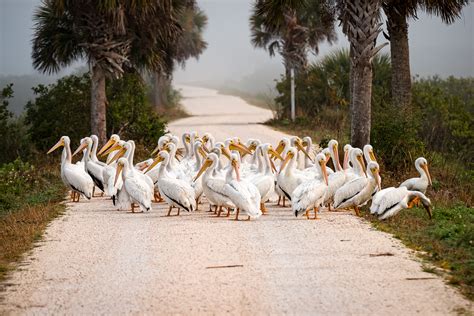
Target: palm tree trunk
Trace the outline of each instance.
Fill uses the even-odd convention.
[[[92,133],[98,136],[100,142],[104,143],[107,141],[106,136],[106,89],[105,91],[106,84],[106,80],[104,71],[98,66],[93,66],[91,72],[91,129]]]
[[[346,16],[351,17],[347,21],[347,32],[351,47],[351,72],[350,76],[352,80],[351,86],[352,90],[351,95],[351,145],[361,148],[370,142],[371,116],[372,76],[372,59],[385,44],[376,46],[376,39],[381,30],[379,20],[380,0],[353,0],[351,1],[345,1]]]
[[[166,109],[167,101],[167,93],[168,81],[165,75],[161,72],[155,72],[153,79],[153,100],[154,110],[159,113],[164,113]]]
[[[354,82],[352,94],[353,99],[351,103],[351,144],[356,147],[362,148],[366,144],[370,143],[371,117],[371,105],[372,83],[372,68],[369,60],[369,62],[364,63],[360,62],[353,66],[353,78]]]
[[[403,4],[399,6],[385,6],[384,10],[387,17],[387,29],[389,33],[390,40],[391,62],[391,83],[392,101],[394,105],[405,108],[410,106],[411,102],[411,77],[409,56],[408,27],[405,10],[406,5]]]

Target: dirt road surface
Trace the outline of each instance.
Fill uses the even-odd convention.
[[[109,199],[95,198],[91,200],[69,205],[65,215],[51,223],[43,240],[23,261],[12,275],[1,294],[0,314],[150,314],[155,313],[178,314],[323,314],[447,315],[473,309],[472,305],[440,278],[423,270],[413,253],[387,234],[374,230],[367,222],[348,213],[322,213],[318,222],[293,217],[288,208],[271,206],[269,215],[254,221],[235,222],[227,218],[216,218],[201,204],[201,211],[176,217],[164,217],[166,205],[154,204],[151,213],[115,212]],[[176,133],[191,130],[212,132],[218,139],[236,135],[244,139],[251,137],[274,142],[283,134],[256,124],[272,115],[267,111],[247,105],[238,98],[219,95],[208,89],[184,88],[186,110],[196,116],[177,121],[170,125],[170,130]]]

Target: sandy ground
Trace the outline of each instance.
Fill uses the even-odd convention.
[[[423,271],[412,252],[388,235],[372,229],[368,223],[348,213],[322,213],[320,221],[309,221],[292,216],[288,208],[270,207],[270,214],[252,222],[236,222],[226,218],[215,218],[202,204],[200,212],[164,218],[166,205],[154,204],[152,212],[135,214],[113,210],[110,200],[96,197],[93,201],[70,204],[66,215],[54,221],[48,228],[45,238],[19,266],[0,295],[0,314],[223,314],[334,314],[445,315],[473,309],[472,305],[440,278]],[[281,134],[255,123],[269,117],[270,112],[249,106],[237,98],[218,95],[212,90],[185,88],[185,106],[190,113],[198,115],[172,123],[169,130],[177,133],[185,130],[210,131],[220,139],[236,134],[242,138],[255,137],[274,142]]]

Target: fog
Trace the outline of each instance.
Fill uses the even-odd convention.
[[[203,82],[217,84],[245,84],[248,78],[250,88],[259,89],[273,84],[272,79],[278,77],[283,70],[280,59],[276,58],[271,59],[265,51],[253,48],[250,42],[250,35],[248,19],[252,0],[198,0],[199,4],[208,15],[209,23],[204,35],[210,46],[198,60],[190,60],[185,69],[176,70],[175,80],[182,83],[191,82],[196,83]],[[409,35],[412,72],[421,76],[435,75],[474,76],[474,28],[473,24],[474,4],[471,3],[462,13],[462,18],[451,25],[447,26],[438,18],[420,14],[418,21],[410,21]],[[0,0],[0,75],[14,75],[37,74],[31,64],[32,13],[40,1],[34,0]],[[339,32],[339,40],[334,46],[322,44],[319,57],[338,47],[347,47],[347,39]],[[71,72],[78,64],[63,71],[60,75]],[[386,40],[380,35],[379,41]]]

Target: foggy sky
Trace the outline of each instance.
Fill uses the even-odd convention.
[[[174,77],[181,82],[191,82],[208,81],[216,82],[241,80],[245,76],[257,73],[272,73],[277,75],[283,71],[279,58],[271,59],[265,51],[253,48],[251,44],[248,18],[250,13],[251,0],[197,0],[208,16],[209,22],[204,37],[210,45],[198,61],[190,60],[184,70],[178,70]],[[451,75],[460,76],[474,76],[474,4],[470,4],[463,12],[462,18],[448,27],[438,18],[420,14],[418,21],[410,21],[409,37],[412,73],[423,76],[439,74],[443,76]],[[0,75],[13,74],[29,74],[36,73],[31,64],[32,15],[35,7],[41,2],[37,0],[0,0]],[[339,31],[339,42],[332,47],[322,44],[320,56],[337,47],[347,47],[347,40]],[[380,36],[379,42],[385,39]],[[70,69],[62,73],[68,73]]]

